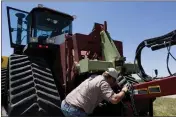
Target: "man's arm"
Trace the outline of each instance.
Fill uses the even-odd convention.
[[[114,92],[110,86],[107,82],[103,81],[100,86],[103,98],[104,99],[107,101],[111,102],[112,104],[116,104],[120,102],[121,99],[125,96],[125,92],[127,92],[128,88],[126,86],[120,91],[122,92],[116,93],[118,94],[114,93]]]
[[[121,90],[122,91],[116,94],[115,92],[113,95],[112,95],[109,101],[113,104],[116,104],[120,102],[123,97],[124,97],[126,92],[127,92],[127,88],[125,87]]]

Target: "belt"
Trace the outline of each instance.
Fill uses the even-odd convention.
[[[79,107],[72,104],[67,103],[66,100],[64,100],[66,104],[75,108],[76,108],[81,111],[85,112],[85,110],[84,109]]]

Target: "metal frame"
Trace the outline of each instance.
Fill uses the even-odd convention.
[[[168,77],[164,77],[161,79],[155,80],[148,82],[146,82],[134,85],[134,89],[144,88],[155,87],[159,87],[161,92],[155,93],[150,93],[149,91],[149,94],[137,95],[133,96],[138,99],[141,98],[141,99],[143,98],[147,99],[145,98],[154,98],[163,96],[172,95],[176,94],[176,92],[175,88],[172,87],[175,87],[176,81],[176,76],[170,76]]]
[[[63,82],[65,88],[69,88],[72,87],[73,83],[70,84],[70,82],[74,82],[74,80],[77,74],[78,74],[76,70],[75,69],[76,67],[74,63],[76,62],[78,63],[85,58],[82,57],[85,56],[87,51],[91,52],[86,56],[88,57],[90,61],[94,59],[94,55],[98,56],[96,57],[99,61],[103,61],[104,59],[104,57],[102,56],[101,37],[100,36],[101,28],[105,26],[102,24],[95,23],[94,27],[90,34],[87,35],[83,34],[77,33],[71,36],[67,35],[66,37],[66,41],[63,44],[59,45],[60,55],[61,60],[62,72],[61,71],[57,71],[64,76],[61,78],[63,78],[62,82]],[[113,40],[121,56],[123,56],[123,46],[121,41]]]

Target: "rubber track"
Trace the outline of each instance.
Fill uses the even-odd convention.
[[[39,58],[34,58],[23,55],[14,55],[9,57],[9,76],[10,82],[9,80],[10,94],[10,109],[9,116],[63,116],[63,115],[60,108],[61,103],[59,94],[56,88],[56,87],[51,71],[44,60]]]
[[[5,82],[6,78],[7,70],[6,68],[2,68],[1,71],[1,97],[3,97],[5,93]]]

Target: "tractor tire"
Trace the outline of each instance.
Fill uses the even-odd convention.
[[[30,57],[25,55],[13,55],[9,57],[9,108],[8,115],[11,116],[63,116],[63,114],[60,108],[61,102],[59,94],[57,89],[50,69],[46,63],[47,62],[43,59],[34,57]]]
[[[7,72],[7,68],[2,68],[1,71],[1,96],[2,100],[1,98],[1,103],[4,103],[2,102],[5,94],[5,84]]]

